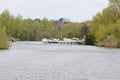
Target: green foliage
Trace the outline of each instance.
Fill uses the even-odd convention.
[[[0,28],[0,49],[5,49],[9,48],[9,44],[7,35],[4,28]]]
[[[110,4],[110,7],[113,9],[115,9],[119,11],[120,13],[120,0],[109,0]]]
[[[30,19],[22,19],[22,16],[19,15],[16,17],[10,14],[11,13],[7,10],[3,11],[0,15],[0,22],[1,26],[5,26],[7,34],[8,34],[8,36],[16,38],[22,40],[33,40],[31,41],[36,40],[40,40],[45,37],[50,38],[48,37],[52,37],[54,28],[53,22],[48,20],[49,19],[45,18],[41,21],[39,22],[35,22],[34,20]]]
[[[68,38],[78,37],[79,39],[80,35],[80,30],[82,25],[79,23],[70,23],[68,24],[64,24],[60,26],[62,26],[61,29],[58,34],[58,37],[62,37],[60,36]]]
[[[117,48],[117,44],[115,43],[119,43],[120,35],[120,15],[118,7],[120,5],[117,3],[120,3],[120,0],[110,0],[110,6],[106,8],[100,13],[99,13],[94,17],[92,22],[90,26],[90,34],[93,34],[95,36],[97,45],[104,46],[116,46]],[[115,3],[113,4],[118,6],[114,6],[112,5],[113,3]]]
[[[89,33],[87,36],[86,34],[85,44],[88,45],[94,45],[96,41],[96,40],[95,36],[91,34],[91,36]]]
[[[9,37],[14,37],[15,39],[26,40],[34,41],[43,39],[44,38],[60,38],[62,35],[62,37],[71,38],[76,37],[81,39],[85,36],[88,35],[89,31],[88,28],[89,30],[88,26],[84,25],[80,23],[69,23],[71,22],[67,23],[66,21],[66,23],[59,21],[53,21],[49,20],[46,18],[45,18],[41,20],[35,19],[37,20],[33,20],[29,18],[30,19],[23,19],[22,16],[19,15],[16,17],[10,14],[11,13],[7,10],[3,11],[0,15],[0,23],[2,27],[3,25],[6,29],[6,31]]]
[[[120,39],[118,39],[117,42],[117,47],[120,48]]]

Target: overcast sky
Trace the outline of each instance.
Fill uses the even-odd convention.
[[[19,14],[23,16],[23,18],[38,18],[42,19],[42,18],[46,17],[50,19],[58,19],[62,17],[67,18],[71,21],[77,21],[81,22],[82,21],[91,20],[94,15],[98,12],[102,10],[104,8],[108,6],[108,0],[0,0],[0,12],[1,12],[6,9],[8,9],[9,10],[11,14],[15,15],[15,16]]]

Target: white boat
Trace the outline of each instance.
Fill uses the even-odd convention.
[[[58,39],[53,38],[49,38],[51,39],[48,39],[48,43],[58,43],[59,42]]]
[[[64,44],[82,44],[82,41],[77,38],[70,39],[68,38],[63,38],[62,40],[53,38],[47,39],[45,38],[41,40],[43,41],[41,42],[46,43],[51,43]]]
[[[48,39],[47,38],[43,38],[42,41],[44,43],[48,43]]]
[[[44,38],[42,40],[43,43],[58,43],[58,39],[52,38],[48,39]]]

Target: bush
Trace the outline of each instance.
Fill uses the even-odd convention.
[[[113,35],[111,35],[107,37],[104,41],[104,46],[109,47],[117,47],[117,40],[115,36]]]
[[[117,47],[120,48],[120,39],[118,39],[117,42]]]
[[[85,40],[85,44],[88,45],[94,45],[96,43],[96,39],[94,35],[87,35]]]
[[[0,29],[0,49],[8,49],[9,48],[9,44],[7,35],[5,31],[5,29]]]

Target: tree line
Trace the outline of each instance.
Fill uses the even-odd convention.
[[[72,38],[76,37],[81,39],[82,38],[86,35],[86,31],[88,27],[85,27],[87,26],[83,24],[85,23],[71,22],[67,19],[65,18],[61,18],[58,20],[48,20],[47,18],[41,19],[34,19],[34,20],[30,18],[26,19],[23,19],[21,15],[15,16],[11,15],[9,11],[8,10],[4,10],[0,15],[0,29],[4,28],[4,31],[7,33],[9,41],[12,38],[18,39],[24,41],[39,41],[44,38],[62,38],[60,37]]]

